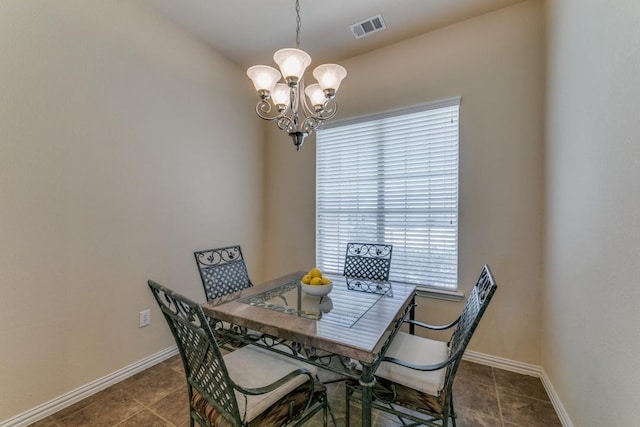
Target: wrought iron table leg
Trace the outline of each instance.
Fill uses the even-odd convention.
[[[360,378],[360,384],[362,387],[362,427],[370,427],[372,424],[372,401],[373,395],[372,391],[375,380],[372,367],[364,364],[362,364],[362,370]]]
[[[411,301],[411,307],[409,315],[409,317],[411,321],[415,321],[415,306],[416,308],[415,299],[415,292],[414,294]],[[415,326],[412,322],[409,326],[410,333],[411,335],[415,335]]]

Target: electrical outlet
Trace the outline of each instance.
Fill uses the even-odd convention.
[[[148,310],[140,311],[139,316],[139,327],[144,327],[149,325],[150,323],[150,309],[146,309]]]

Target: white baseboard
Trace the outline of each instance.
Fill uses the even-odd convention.
[[[494,356],[467,350],[462,359],[472,362],[494,367],[508,371],[540,378],[542,370],[539,366],[529,364],[515,361]]]
[[[490,366],[508,371],[540,378],[559,418],[564,427],[574,427],[562,403],[545,371],[539,366],[529,364],[467,350],[462,359],[485,365]]]
[[[550,398],[550,399],[563,426],[564,427],[574,427],[572,422],[553,386],[545,371],[542,370],[541,380]]]
[[[65,408],[102,390],[152,366],[179,353],[175,345],[152,355],[78,388],[4,421],[0,421],[0,427],[24,427],[29,425]]]

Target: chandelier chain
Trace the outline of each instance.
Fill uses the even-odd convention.
[[[296,48],[300,49],[299,48],[300,44],[300,32],[301,26],[300,9],[299,0],[296,0]]]

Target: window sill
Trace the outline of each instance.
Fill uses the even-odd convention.
[[[464,294],[458,291],[448,291],[432,288],[421,286],[416,286],[416,295],[419,297],[423,297],[427,298],[458,302],[464,300]]]

